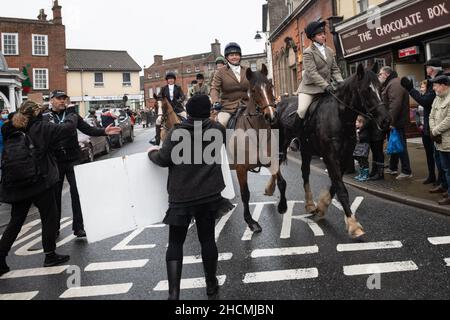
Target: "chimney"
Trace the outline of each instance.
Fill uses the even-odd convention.
[[[211,51],[214,55],[214,57],[217,57],[221,55],[221,45],[217,39],[215,39],[215,43],[212,43],[211,46]]]
[[[38,20],[43,21],[47,21],[47,15],[45,13],[44,9],[40,9],[39,15],[38,18],[37,16]]]
[[[53,3],[53,9],[52,7],[53,15],[53,23],[56,24],[62,24],[62,15],[61,11],[62,7],[58,4],[58,0],[54,0]]]
[[[162,65],[163,63],[163,56],[161,55],[154,55],[154,63],[158,65]]]

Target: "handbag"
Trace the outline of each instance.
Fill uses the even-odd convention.
[[[358,143],[355,147],[353,155],[353,157],[368,157],[369,153],[370,145],[367,143]]]
[[[391,130],[388,142],[387,149],[387,154],[389,155],[398,154],[404,152],[404,146],[400,136],[397,130],[395,128]]]

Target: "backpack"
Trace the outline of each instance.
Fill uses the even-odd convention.
[[[5,188],[19,188],[28,186],[37,182],[40,177],[40,167],[38,159],[38,151],[27,134],[21,131],[13,132],[4,143],[4,148],[1,161],[1,169],[2,173],[1,178],[1,182]]]

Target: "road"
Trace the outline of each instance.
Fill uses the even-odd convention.
[[[236,208],[216,223],[216,235],[220,258],[218,273],[221,286],[219,299],[230,300],[391,299],[448,299],[450,292],[450,217],[437,214],[387,201],[349,188],[350,198],[358,218],[368,233],[357,242],[347,236],[342,212],[338,203],[334,201],[325,219],[318,221],[304,213],[304,196],[299,165],[295,153],[283,170],[288,183],[289,210],[284,216],[276,212],[277,192],[274,197],[263,197],[267,177],[264,172],[250,175],[251,209],[263,228],[263,233],[255,235],[248,231],[242,217],[243,209],[238,196],[234,201]],[[70,195],[66,193],[63,198],[64,222],[58,251],[72,255],[68,265],[42,270],[43,256],[35,247],[40,245],[40,225],[37,214],[30,216],[8,259],[12,271],[0,278],[0,299],[33,299],[37,300],[60,299],[106,299],[163,300],[167,298],[167,278],[165,268],[165,254],[168,236],[168,226],[154,225],[90,245],[84,240],[74,239],[71,233]],[[188,300],[207,300],[195,224],[192,224],[185,243],[181,298]],[[148,141],[155,130],[136,130],[136,141],[110,153],[109,158],[144,151],[149,147]],[[317,168],[312,171],[312,186],[316,200],[321,189],[329,185],[328,177],[322,169]],[[235,191],[239,193],[236,177],[234,173]]]

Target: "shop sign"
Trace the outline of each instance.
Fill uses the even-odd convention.
[[[432,32],[450,27],[450,0],[426,0],[424,1],[417,1],[406,7],[402,7],[396,11],[384,14],[381,14],[380,20],[378,24],[373,24],[373,18],[368,18],[370,21],[365,20],[354,26],[339,32],[339,36],[344,54],[344,58],[352,56],[381,47]]]
[[[418,46],[415,46],[411,47],[399,50],[399,58],[405,58],[410,56],[417,55],[420,53],[419,48]]]

